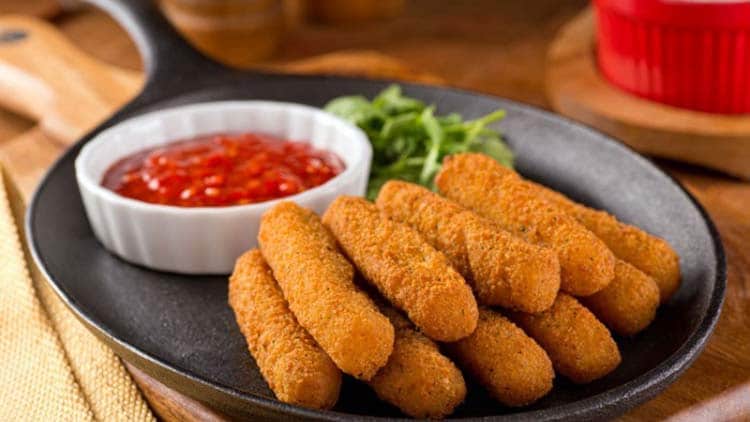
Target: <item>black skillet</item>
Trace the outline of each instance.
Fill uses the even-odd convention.
[[[96,240],[86,219],[75,181],[73,162],[82,145],[103,129],[143,112],[188,103],[234,99],[269,99],[321,106],[332,97],[353,93],[371,96],[386,86],[388,82],[335,77],[284,76],[229,70],[207,59],[185,43],[148,0],[94,0],[128,28],[144,56],[149,79],[141,95],[66,152],[49,171],[34,196],[27,217],[28,240],[35,258],[57,292],[86,326],[124,358],[168,386],[235,416],[268,419],[304,418],[326,420],[396,418],[403,417],[396,409],[378,400],[366,386],[347,378],[338,405],[330,412],[312,411],[276,402],[249,355],[226,301],[226,280],[222,277],[190,277],[152,271],[126,263],[106,252]],[[614,373],[594,383],[578,387],[559,377],[551,394],[529,407],[509,409],[488,398],[481,388],[470,384],[467,400],[452,417],[489,417],[493,420],[560,420],[605,419],[619,414],[655,396],[678,377],[699,354],[718,320],[726,283],[724,255],[717,231],[703,209],[680,185],[642,157],[604,135],[533,107],[502,99],[457,90],[402,83],[407,94],[437,105],[440,112],[457,111],[470,118],[503,107],[508,117],[499,125],[517,156],[517,167],[522,173],[590,205],[608,210],[624,221],[635,224],[670,241],[681,257],[683,284],[678,294],[658,312],[657,319],[646,331],[631,339],[618,339],[624,361]]]

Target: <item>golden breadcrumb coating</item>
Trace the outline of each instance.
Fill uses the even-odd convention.
[[[581,302],[587,307],[607,326],[613,331],[624,336],[630,336],[636,334],[647,327],[654,319],[659,303],[659,289],[653,279],[635,267],[622,260],[617,259],[615,269],[615,278],[606,288],[589,297],[581,298]]]
[[[316,214],[291,202],[281,202],[262,216],[259,232],[259,241],[262,253],[269,265],[291,309],[301,326],[305,328],[342,371],[359,379],[368,380],[386,363],[393,349],[394,329],[388,319],[379,312],[372,301],[353,284],[354,271],[351,265],[339,251],[333,237],[325,228]]]
[[[534,186],[540,194],[574,217],[602,240],[611,249],[615,256],[631,264],[653,278],[660,290],[661,303],[667,301],[679,288],[681,277],[679,262],[679,257],[667,242],[636,227],[619,222],[615,217],[603,211],[592,209],[571,200],[559,193],[532,182],[527,182]]]
[[[332,202],[323,217],[323,221],[336,238],[344,251],[360,271],[366,280],[373,285],[396,307],[405,311],[409,318],[426,336],[439,341],[454,341],[467,336],[475,329],[478,315],[477,305],[470,288],[465,281],[449,264],[444,255],[433,248],[415,231],[407,226],[393,221],[381,214],[374,204],[357,197],[341,196]]]
[[[368,382],[380,398],[396,406],[409,416],[422,419],[426,418],[435,419],[442,418],[450,414],[465,399],[466,387],[462,374],[452,361],[442,354],[435,343],[417,331],[411,323],[391,308],[381,308],[382,312],[389,317],[396,331],[394,349],[386,365]]]
[[[621,361],[618,347],[607,328],[586,308],[571,296],[560,292],[556,301],[548,311],[538,314],[512,313],[513,320],[541,345],[548,354],[556,371],[576,383],[587,383],[606,375],[615,369]]]
[[[546,352],[531,338],[512,322],[500,314],[486,308],[481,308],[477,329],[468,337],[457,342],[447,344],[446,347],[459,364],[463,368],[481,384],[485,387],[492,396],[502,403],[509,406],[522,406],[533,402],[544,396],[552,389],[554,376],[553,366]]]
[[[531,313],[544,311],[551,306],[558,292],[560,283],[560,269],[556,253],[548,248],[532,244],[501,229],[455,203],[415,184],[399,181],[389,181],[380,190],[376,204],[386,215],[415,229],[434,247],[445,254],[453,266],[471,283],[479,302]]]
[[[325,409],[331,408],[338,399],[341,382],[341,373],[334,363],[299,324],[288,307],[282,293],[258,250],[254,249],[243,254],[237,261],[229,282],[229,303],[234,312],[238,326],[245,337],[251,354],[254,358],[263,376],[278,399],[284,402],[310,408]]]
[[[491,158],[481,154],[460,154],[446,157],[442,169],[437,175],[436,183],[442,194],[481,215],[498,223],[505,229],[533,243],[549,246],[557,252],[561,270],[561,290],[577,296],[588,296],[606,287],[614,277],[614,256],[604,243],[575,219],[553,204],[542,198],[514,172],[503,167]]]

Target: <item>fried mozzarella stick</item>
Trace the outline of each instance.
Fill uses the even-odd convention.
[[[617,257],[631,264],[653,278],[660,290],[661,301],[665,303],[679,287],[681,278],[679,263],[679,257],[667,242],[636,227],[619,222],[615,217],[603,211],[592,209],[571,200],[559,193],[540,185],[527,181],[529,185],[533,186],[542,196],[573,216],[582,224],[604,241]]]
[[[636,334],[648,326],[654,319],[660,300],[659,288],[653,279],[635,267],[622,260],[616,259],[615,278],[606,288],[593,295],[579,299],[587,307],[609,328],[620,335],[629,336]]]
[[[618,348],[607,328],[586,308],[571,296],[561,292],[552,307],[543,313],[533,314],[513,313],[512,319],[542,346],[548,354],[556,371],[576,383],[587,383],[607,375],[619,365],[621,358]]]
[[[480,303],[500,306],[529,313],[541,312],[551,306],[557,294],[560,283],[560,270],[557,256],[553,250],[527,242],[510,234],[460,206],[418,185],[400,181],[389,181],[380,190],[376,204],[386,215],[415,229],[434,247],[444,253],[454,268],[470,282]]]
[[[444,195],[484,217],[497,222],[503,228],[533,243],[549,246],[557,252],[561,269],[561,290],[577,296],[588,296],[606,287],[614,277],[614,256],[604,243],[567,213],[540,197],[513,172],[508,172],[489,156],[468,153],[446,157],[442,169],[437,175],[436,184]]]
[[[335,240],[325,228],[316,214],[291,202],[281,202],[262,216],[259,232],[259,241],[262,254],[270,266],[288,304],[301,326],[305,328],[342,371],[359,379],[368,380],[386,363],[393,349],[394,329],[388,319],[379,312],[370,298],[353,284],[354,271],[351,265],[339,251]]]
[[[593,295],[589,296],[590,300],[584,302],[608,326],[621,335],[632,335],[642,330],[653,320],[658,304],[658,297],[654,296],[655,282],[650,277],[614,257],[613,281]],[[553,214],[549,209],[556,208],[555,204],[544,205],[544,198],[540,196],[538,187],[523,180],[514,172],[499,165],[489,158],[472,154],[456,156],[447,162],[442,173],[438,177],[438,187],[448,186],[459,200],[463,199],[467,201],[466,205],[479,207],[494,221],[507,228],[513,227],[503,216],[503,210],[493,208],[490,203],[472,196],[478,192],[469,187],[462,188],[447,180],[448,174],[454,174],[463,166],[475,166],[476,172],[485,174],[467,183],[474,183],[481,188],[483,182],[491,186],[506,186],[509,192],[516,188],[523,192],[520,197],[530,198],[536,196],[536,200],[526,201],[528,206],[545,208]],[[588,257],[582,252],[587,249],[576,250],[577,246],[565,243],[565,237],[558,239],[566,249],[576,251],[575,259],[584,260]],[[519,229],[515,233],[520,236],[528,236],[528,232]],[[517,205],[521,214],[525,212],[520,198]],[[561,266],[564,273],[565,261],[560,254]],[[561,208],[557,207],[557,214],[566,213]],[[504,180],[505,185],[501,185],[496,179]],[[553,221],[544,224],[558,224]],[[591,235],[585,228],[579,228]]]
[[[470,336],[457,342],[447,344],[446,348],[459,364],[464,369],[489,391],[491,395],[500,402],[509,406],[521,406],[534,402],[549,392],[553,385],[554,373],[552,364],[547,354],[537,343],[512,322],[500,314],[485,308],[481,308],[477,328]]]
[[[329,207],[323,217],[323,221],[336,238],[346,254],[360,271],[366,280],[373,285],[394,305],[405,312],[411,321],[427,336],[437,341],[455,341],[467,336],[476,328],[478,314],[477,305],[470,288],[465,281],[449,264],[444,255],[433,248],[415,231],[407,226],[393,221],[381,214],[375,205],[361,198],[340,195]]]
[[[258,250],[251,250],[242,255],[237,261],[229,282],[229,303],[234,312],[238,326],[246,339],[248,347],[263,376],[278,399],[284,402],[310,408],[323,409],[331,408],[338,399],[341,382],[341,373],[328,356],[299,324],[287,305],[282,293]]]
[[[462,375],[454,363],[441,353],[435,343],[416,330],[412,324],[392,308],[381,308],[382,312],[391,320],[396,332],[393,352],[385,366],[368,382],[379,398],[396,406],[407,415],[422,419],[438,419],[449,415],[464,400],[466,393],[466,386]]]

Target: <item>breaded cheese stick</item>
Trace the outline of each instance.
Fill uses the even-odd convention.
[[[606,288],[593,295],[579,299],[590,310],[608,327],[613,331],[624,336],[631,336],[646,328],[654,319],[659,303],[659,288],[652,278],[623,260],[617,259],[615,269],[615,278]]]
[[[259,241],[262,253],[271,268],[288,304],[301,326],[305,328],[342,371],[359,379],[368,380],[386,363],[393,349],[394,329],[388,319],[378,311],[373,302],[353,284],[354,271],[351,265],[339,251],[334,239],[314,213],[291,202],[281,202],[262,216],[259,232]]]
[[[415,418],[439,419],[448,415],[465,399],[466,387],[462,374],[452,361],[442,354],[434,342],[414,329],[413,325],[392,308],[381,306],[381,311],[391,320],[396,332],[393,352],[385,366],[368,382],[379,398],[396,406],[406,414]]]
[[[378,211],[375,205],[361,198],[346,196],[341,196],[332,202],[323,217],[323,221],[336,238],[346,254],[357,267],[368,282],[373,285],[396,307],[406,312],[409,318],[426,336],[439,341],[455,341],[469,335],[475,329],[478,315],[477,305],[470,288],[465,281],[449,264],[444,255],[433,248],[415,231],[406,225],[392,221]]]
[[[380,190],[376,204],[386,215],[415,229],[434,247],[444,253],[454,268],[458,270],[472,286],[479,302],[488,305],[495,305],[529,313],[541,312],[551,306],[558,292],[560,283],[560,269],[556,253],[548,248],[532,244],[501,229],[455,203],[417,185],[400,181],[389,181]]]
[[[254,249],[239,257],[229,281],[229,303],[234,312],[237,323],[247,342],[248,348],[263,376],[278,399],[284,402],[310,408],[323,409],[331,408],[338,399],[341,382],[341,373],[334,363],[299,324],[287,305],[282,293],[258,250]]]
[[[508,171],[490,157],[480,154],[466,154],[447,156],[436,180],[437,187],[445,196],[474,211],[481,216],[497,222],[505,229],[531,242],[548,246],[557,251],[561,270],[561,290],[577,296],[588,296],[606,287],[614,277],[614,256],[604,243],[571,216],[549,202],[540,197],[513,172]]]
[[[553,385],[554,373],[552,364],[547,354],[537,343],[512,322],[500,314],[489,309],[481,307],[477,329],[468,337],[454,343],[445,344],[449,354],[455,358],[459,365],[484,386],[495,399],[508,406],[521,406],[534,402],[548,393]]]
[[[542,346],[548,354],[556,371],[576,383],[587,383],[607,375],[619,365],[621,358],[618,347],[605,326],[587,309],[571,296],[561,292],[552,307],[543,313],[535,314],[512,313],[512,319]]]
[[[662,303],[669,299],[679,287],[681,278],[679,263],[679,257],[667,242],[634,226],[619,222],[615,217],[603,211],[592,209],[571,200],[559,193],[538,184],[528,181],[526,182],[532,186],[546,199],[554,203],[559,207],[574,217],[582,224],[604,241],[617,257],[631,264],[653,278],[659,288]]]

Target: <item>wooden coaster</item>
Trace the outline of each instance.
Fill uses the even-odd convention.
[[[598,71],[595,58],[595,23],[593,13],[590,7],[561,28],[548,52],[547,59],[546,87],[549,100],[555,110],[564,115],[592,126],[620,140],[643,153],[709,167],[750,181],[750,115],[723,115],[698,112],[665,105],[634,96],[609,84]]]

